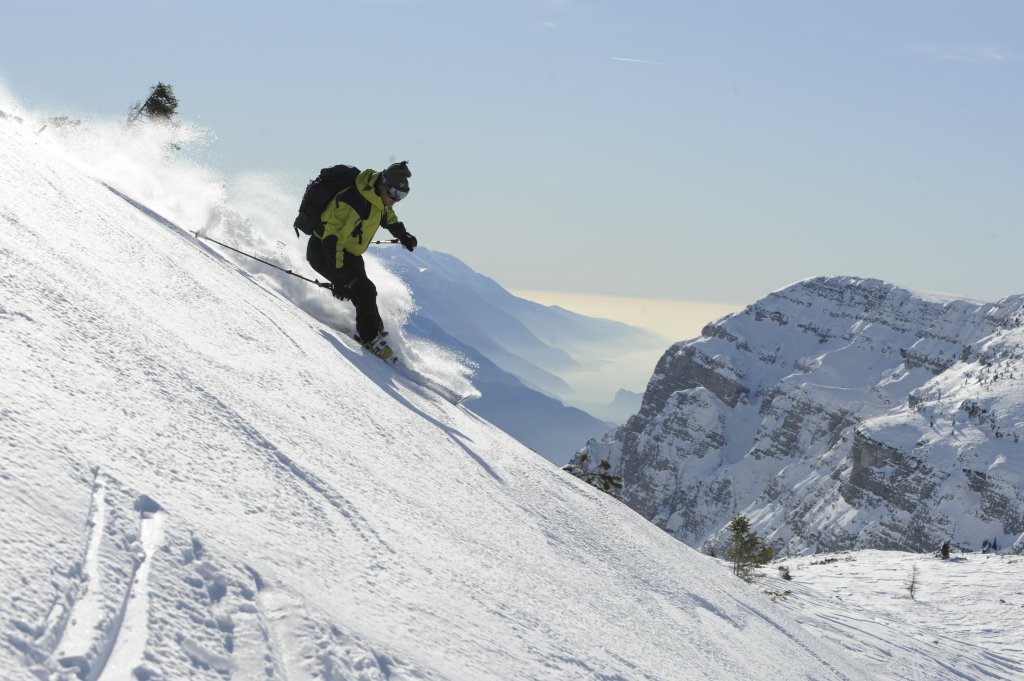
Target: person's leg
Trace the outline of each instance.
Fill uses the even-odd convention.
[[[350,288],[350,297],[355,307],[357,332],[362,342],[368,343],[378,336],[383,330],[383,323],[376,303],[377,291],[375,285],[364,275],[351,283]]]
[[[334,263],[333,262],[337,237],[329,237],[328,243],[312,235],[308,241],[306,252],[306,259],[309,264],[316,272],[330,281],[332,281],[335,275]],[[329,263],[325,254],[330,252],[330,258],[331,262]]]
[[[362,257],[346,253],[343,266],[338,272],[340,281],[348,287],[348,295],[355,308],[356,314],[356,331],[362,343],[368,343],[377,337],[383,330],[383,323],[376,302],[377,290],[372,281],[367,278],[365,270],[365,264]]]

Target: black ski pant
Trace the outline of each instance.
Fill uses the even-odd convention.
[[[335,268],[337,243],[337,238],[332,236],[323,240],[311,235],[307,248],[306,259],[313,269],[331,282],[336,291],[342,291],[344,296],[351,300],[355,308],[356,316],[356,332],[362,342],[369,342],[383,331],[383,323],[376,303],[377,289],[371,280],[367,277],[363,257],[345,251],[342,268]]]

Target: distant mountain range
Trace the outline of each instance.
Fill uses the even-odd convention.
[[[663,341],[654,333],[614,321],[585,316],[554,306],[546,306],[514,296],[496,282],[480,274],[454,256],[421,247],[411,254],[401,249],[378,249],[373,255],[410,287],[417,307],[406,325],[406,331],[456,350],[480,365],[473,381],[483,396],[470,404],[472,409],[556,464],[564,464],[589,439],[607,431],[613,424],[562,402],[577,393],[565,377],[623,353],[656,346]],[[607,414],[619,415],[635,413],[640,397],[621,390],[612,404],[607,405]]]
[[[700,338],[672,345],[662,357],[647,387],[639,413],[586,448],[592,459],[608,458],[624,480],[623,501],[691,547],[721,547],[724,526],[737,514],[745,513],[778,550],[791,555],[869,547],[928,552],[947,539],[964,548],[1024,547],[1024,295],[987,303],[920,294],[877,280],[829,276],[799,282],[705,328]]]

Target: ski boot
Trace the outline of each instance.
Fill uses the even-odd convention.
[[[398,360],[393,351],[386,340],[387,332],[382,332],[369,342],[364,342],[356,336],[366,349],[382,360],[390,364],[395,364]]]

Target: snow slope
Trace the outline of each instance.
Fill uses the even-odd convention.
[[[0,479],[0,672],[3,678],[162,679],[863,679],[872,677],[766,597],[618,503],[565,474],[465,408],[457,408],[407,380],[272,289],[264,279],[246,274],[149,206],[128,202],[35,132],[37,124],[0,119],[0,446],[4,462]]]
[[[948,561],[933,555],[888,551],[866,550],[853,552],[792,558],[781,563],[792,577],[787,581],[777,576],[759,583],[765,592],[776,594],[777,602],[792,613],[794,617],[858,658],[863,666],[884,679],[1024,679],[1024,559],[1019,556],[954,552]],[[913,577],[916,591],[911,599],[908,585]]]

